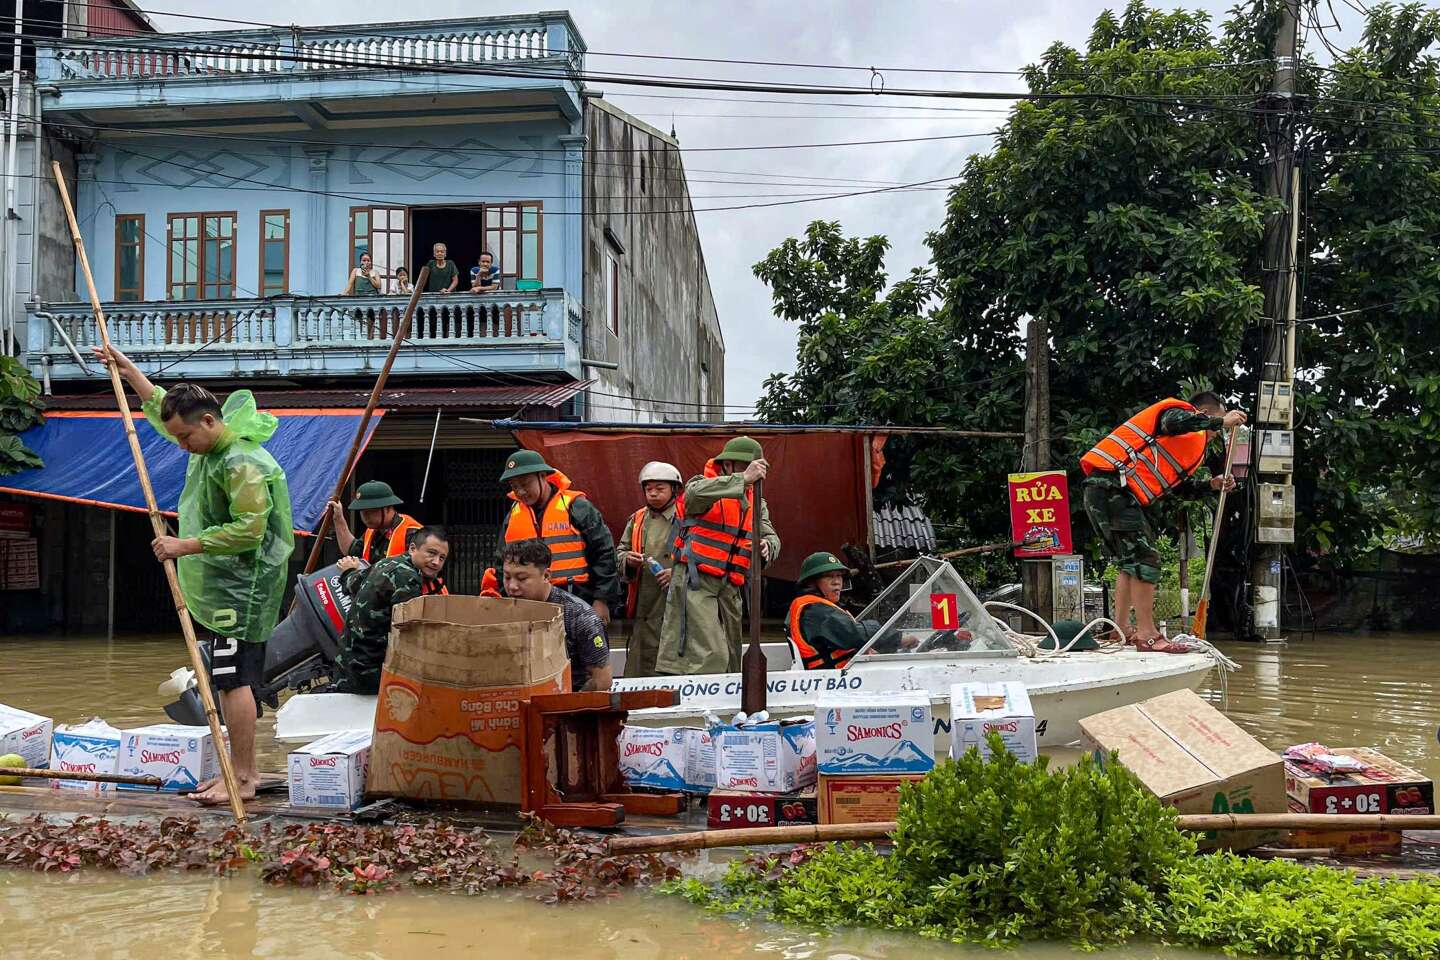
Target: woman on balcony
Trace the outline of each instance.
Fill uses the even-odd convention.
[[[361,255],[359,266],[351,270],[343,296],[367,296],[380,295],[382,288],[382,280],[378,272],[374,270],[371,256],[368,252]]]

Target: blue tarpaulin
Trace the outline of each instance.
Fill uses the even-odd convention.
[[[21,441],[43,459],[44,468],[25,471],[0,479],[0,492],[42,497],[102,507],[144,511],[146,507],[119,412],[58,411],[46,413],[46,423],[19,434]],[[338,479],[363,411],[351,409],[270,409],[279,420],[278,430],[264,446],[285,471],[292,502],[293,523],[299,533],[316,528]],[[155,432],[142,415],[134,414],[137,432],[160,510],[174,513],[183,484],[188,454]],[[367,429],[367,444],[384,411],[377,409]]]

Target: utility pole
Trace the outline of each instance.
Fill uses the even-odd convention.
[[[1035,315],[1029,321],[1027,328],[1026,359],[1026,383],[1022,472],[1035,472],[1051,469],[1050,381],[1049,376],[1050,351],[1047,319]],[[1023,606],[1050,620],[1053,608],[1051,564],[1050,558],[1021,561]]]
[[[1249,632],[1267,642],[1281,642],[1282,543],[1266,520],[1270,499],[1286,496],[1293,470],[1292,407],[1294,366],[1293,331],[1297,294],[1296,275],[1299,199],[1295,160],[1296,73],[1300,0],[1284,0],[1272,49],[1275,68],[1265,121],[1267,162],[1264,176],[1267,195],[1284,201],[1284,212],[1272,217],[1266,228],[1262,261],[1265,315],[1251,445],[1252,475],[1260,485],[1252,498],[1250,575],[1252,619]]]

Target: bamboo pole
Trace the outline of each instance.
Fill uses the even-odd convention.
[[[163,561],[163,568],[180,624],[218,757],[230,807],[236,823],[243,826],[247,819],[237,780],[218,714],[206,666],[201,656],[192,620],[179,583],[176,564],[172,558]],[[107,363],[113,390],[146,504],[155,538],[167,536],[166,524],[159,510],[117,365]],[[59,163],[52,160],[52,170],[64,207],[75,251],[84,276],[103,347],[108,351],[112,346],[103,310],[95,285],[66,182]]]
[[[1216,557],[1219,538],[1224,516],[1224,509],[1227,492],[1222,482],[1207,552],[1207,560],[1198,603],[1191,629],[1193,635],[1201,639],[1206,638],[1209,602],[1209,590]],[[1225,463],[1224,478],[1230,477],[1236,444],[1236,434],[1238,427],[1233,427],[1229,431]]]
[[[690,851],[720,848],[850,841],[886,841],[897,827],[893,821],[858,824],[822,824],[724,830],[710,830],[687,833],[611,838],[608,851],[613,855]],[[1440,829],[1440,815],[1340,815],[1292,814],[1225,814],[1179,815],[1175,823],[1180,829],[1192,832],[1223,830],[1246,831],[1311,829],[1387,830],[1392,831]]]
[[[158,790],[164,786],[164,780],[153,776],[135,776],[105,773],[76,771],[67,771],[37,768],[22,768],[0,767],[0,777],[41,778],[74,781],[123,784],[148,787],[152,787]]]
[[[935,559],[947,560],[959,557],[1007,550],[1021,545],[1007,541],[968,547],[950,551],[935,555]],[[909,565],[915,562],[912,558],[905,560],[890,561],[874,565],[872,569],[876,570],[887,569]],[[852,574],[860,572],[852,570]]]
[[[364,444],[365,434],[401,345],[408,335],[414,312],[429,276],[429,267],[421,267],[383,366],[379,373],[364,412],[359,423],[343,468],[338,478],[330,500],[339,501],[343,495]],[[304,568],[304,574],[308,575],[316,569],[331,523],[331,512],[328,501]]]

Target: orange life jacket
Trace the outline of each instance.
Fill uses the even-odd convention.
[[[792,601],[787,621],[787,635],[798,654],[805,669],[844,669],[859,648],[850,648],[821,651],[811,644],[804,636],[800,626],[802,613],[806,607],[818,603],[833,607],[849,616],[847,611],[822,596],[811,594],[802,594]]]
[[[643,525],[647,515],[650,511],[649,506],[643,506],[631,517],[631,524],[632,532],[629,549],[634,552],[643,553],[644,549],[644,540]],[[629,581],[627,589],[626,608],[626,618],[634,619],[638,606],[639,587],[643,574],[643,570],[636,572],[634,578]]]
[[[432,580],[423,580],[421,595],[448,595],[448,591],[442,577],[437,577]]]
[[[747,580],[751,563],[755,506],[752,488],[746,490],[744,502],[728,498],[718,499],[701,517],[686,516],[683,493],[677,500],[678,533],[674,545],[676,563],[682,565],[694,564],[699,571],[711,576],[728,578],[735,586],[743,586]],[[720,476],[713,459],[705,463],[704,474],[708,479]]]
[[[1081,462],[1082,471],[1088,476],[1098,472],[1118,472],[1122,487],[1127,488],[1141,506],[1145,506],[1157,500],[1194,473],[1204,459],[1207,437],[1204,431],[1171,436],[1158,436],[1159,422],[1163,414],[1170,409],[1196,410],[1194,406],[1182,400],[1168,398],[1145,408],[1118,427],[1083,456]]]
[[[569,508],[576,499],[586,497],[585,493],[571,489],[571,480],[557,470],[545,478],[556,490],[545,506],[538,530],[534,510],[518,501],[514,493],[509,494],[514,503],[509,515],[504,541],[508,543],[537,538],[543,540],[552,551],[551,584],[564,589],[573,584],[587,583],[591,578],[583,538],[571,522]]]
[[[397,556],[408,552],[407,538],[410,532],[419,528],[423,525],[410,516],[403,514],[396,514],[397,521],[386,545],[385,557]],[[367,527],[363,535],[361,558],[367,563],[373,563],[382,557],[372,557],[371,552],[375,531]]]
[[[494,567],[487,567],[482,574],[479,595],[483,597],[497,598],[501,597],[499,578]]]

